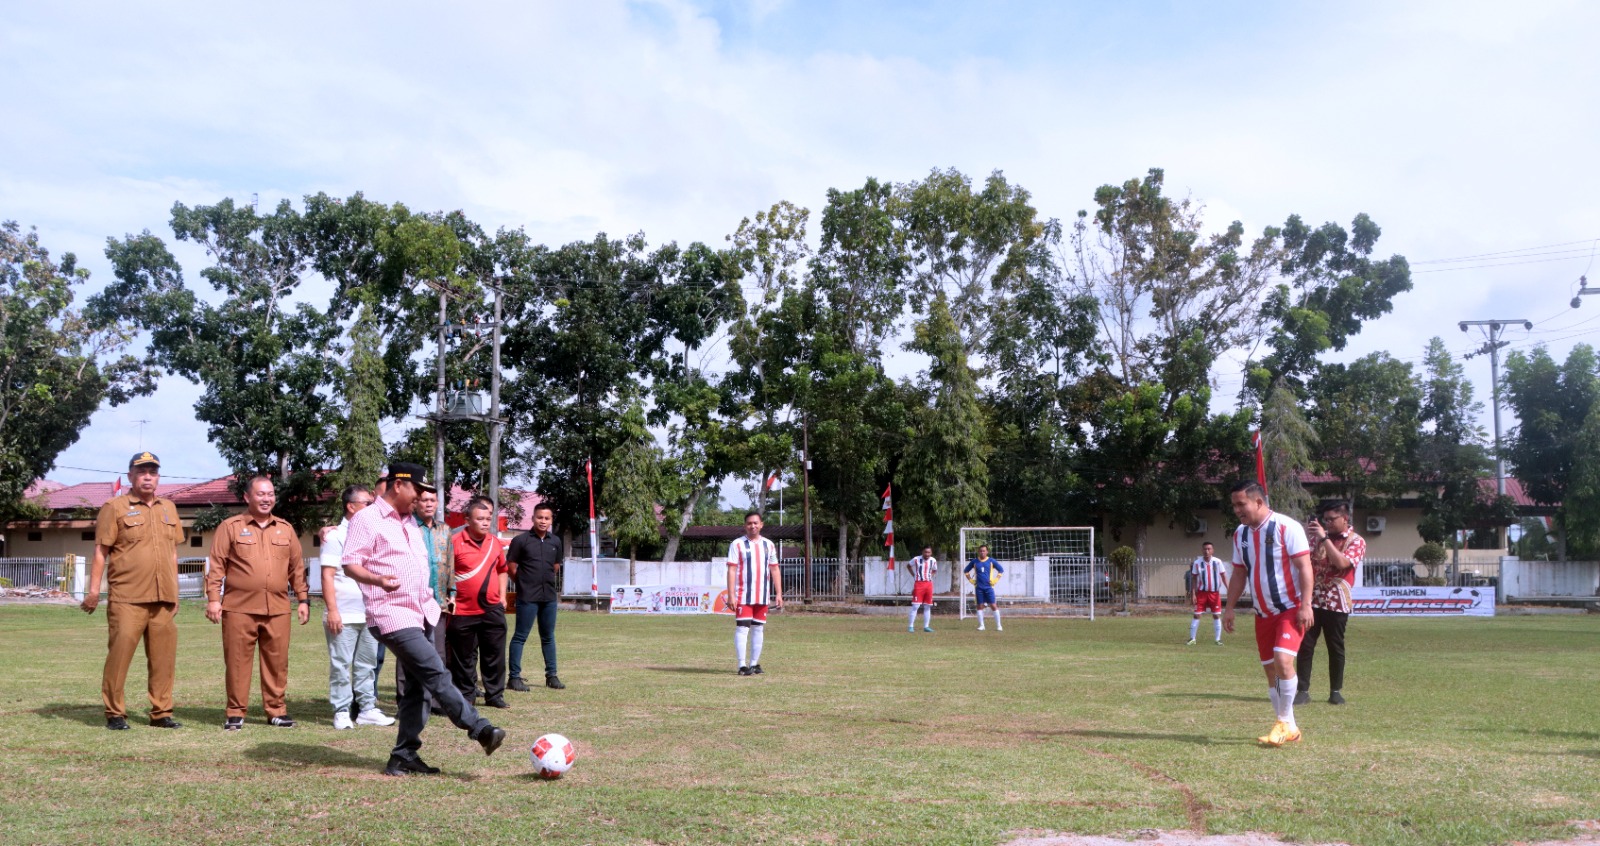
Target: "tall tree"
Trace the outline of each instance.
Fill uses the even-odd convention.
[[[175,238],[200,244],[213,262],[200,273],[223,298],[217,305],[201,300],[184,285],[180,266],[160,240],[148,233],[109,240],[106,252],[118,279],[95,298],[94,306],[104,314],[126,315],[151,332],[150,362],[202,385],[203,393],[195,408],[196,418],[207,424],[210,439],[241,481],[258,472],[278,477],[285,516],[302,523],[304,510],[330,483],[316,471],[333,455],[334,412],[327,395],[335,365],[330,352],[342,329],[328,313],[295,300],[311,259],[311,242],[303,219],[286,200],[268,215],[226,199],[213,206],[174,205],[172,223]]]
[[[1385,353],[1374,353],[1350,363],[1323,365],[1308,386],[1312,402],[1308,414],[1321,448],[1316,453],[1329,473],[1340,481],[1342,496],[1360,508],[1384,509],[1391,499],[1415,488],[1415,458],[1421,427],[1422,390],[1410,364],[1394,359]]]
[[[0,522],[20,516],[25,510],[23,496],[28,485],[48,472],[61,452],[76,442],[93,413],[108,399],[115,406],[153,389],[153,373],[126,350],[133,336],[132,326],[115,316],[74,309],[74,288],[88,279],[88,271],[77,267],[75,255],[69,252],[54,261],[33,228],[24,233],[15,221],[0,222]]]
[[[1261,412],[1261,433],[1267,483],[1272,509],[1299,518],[1313,509],[1316,501],[1300,481],[1301,472],[1311,469],[1311,453],[1318,444],[1317,434],[1305,417],[1297,397],[1285,380],[1278,379],[1269,390]]]
[[[1600,456],[1586,451],[1587,442],[1578,436],[1600,397],[1600,376],[1596,373],[1597,359],[1593,348],[1584,343],[1573,347],[1564,363],[1557,365],[1543,345],[1528,353],[1514,351],[1507,357],[1506,395],[1519,423],[1505,452],[1529,496],[1539,504],[1556,506],[1555,521],[1562,559],[1572,552],[1568,530],[1572,516],[1572,503],[1567,501],[1570,488],[1581,464],[1600,462]]]
[[[932,360],[920,387],[928,404],[910,411],[908,421],[912,434],[900,472],[902,513],[924,543],[946,551],[955,549],[961,526],[981,524],[989,515],[989,446],[982,438],[984,424],[977,394],[977,383],[968,361],[961,334],[947,305],[943,291],[936,293],[908,348],[926,355]]]
[[[660,455],[647,428],[642,406],[635,400],[622,416],[620,422],[620,442],[603,463],[606,482],[602,490],[600,503],[606,518],[606,529],[620,545],[628,549],[630,564],[629,583],[636,583],[635,570],[638,549],[644,545],[652,546],[660,541],[659,524],[656,508],[661,486]]]

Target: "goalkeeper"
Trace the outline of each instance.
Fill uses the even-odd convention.
[[[997,631],[1004,631],[997,605],[994,585],[1004,571],[1003,565],[989,557],[989,548],[982,544],[978,549],[977,557],[969,561],[963,569],[975,586],[977,613],[980,625],[977,630],[982,631],[986,629],[983,609],[986,604],[994,613]]]

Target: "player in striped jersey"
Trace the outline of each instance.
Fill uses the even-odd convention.
[[[915,620],[919,606],[925,610],[924,623],[924,632],[931,632],[931,617],[933,605],[933,577],[938,567],[931,547],[924,546],[919,555],[911,559],[909,566],[913,579],[913,589],[910,612],[908,619],[908,632],[915,632]]]
[[[1313,581],[1309,544],[1304,529],[1297,521],[1272,511],[1267,505],[1263,488],[1251,480],[1234,485],[1230,495],[1231,505],[1240,524],[1234,534],[1233,564],[1237,571],[1247,571],[1252,590],[1258,651],[1269,685],[1277,721],[1268,735],[1258,738],[1264,745],[1277,746],[1302,739],[1293,715],[1293,701],[1297,691],[1296,656],[1304,634],[1314,621],[1309,596]],[[1222,621],[1225,631],[1233,632],[1235,608],[1244,588],[1246,578],[1230,579],[1227,602]]]
[[[764,641],[764,629],[769,603],[781,609],[783,605],[781,572],[777,551],[773,543],[760,535],[764,525],[760,513],[752,511],[745,516],[745,536],[731,542],[727,566],[729,604],[735,607],[736,624],[735,643],[740,676],[763,674],[759,661]]]
[[[1228,588],[1228,580],[1224,568],[1224,562],[1214,557],[1214,545],[1208,541],[1202,545],[1203,554],[1191,563],[1190,580],[1194,609],[1187,645],[1195,646],[1201,612],[1209,610],[1213,614],[1215,643],[1222,645],[1221,594]]]

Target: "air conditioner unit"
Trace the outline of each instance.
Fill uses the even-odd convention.
[[[1386,529],[1387,518],[1379,516],[1369,516],[1366,521],[1366,531],[1370,533],[1381,533]]]
[[[1208,529],[1208,521],[1203,518],[1193,518],[1190,523],[1186,531],[1186,535],[1203,535],[1207,533]]]

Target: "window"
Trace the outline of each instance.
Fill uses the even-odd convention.
[[[42,541],[42,532],[27,532],[27,540],[30,542],[38,542]]]
[[[200,548],[202,545],[202,537],[197,534],[190,537],[190,546],[194,548]]]
[[[321,532],[314,532],[312,538],[312,544],[313,548],[320,548],[321,544]]]
[[[86,541],[94,541],[96,536],[94,532],[90,531],[85,531],[81,533],[81,540]]]

